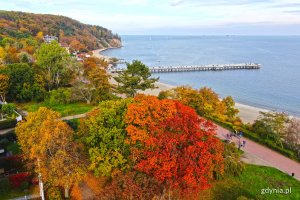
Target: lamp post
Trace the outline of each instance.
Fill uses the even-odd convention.
[[[43,187],[42,176],[40,172],[40,163],[38,158],[38,163],[39,173],[38,178],[39,182],[40,196],[42,200],[45,200]]]

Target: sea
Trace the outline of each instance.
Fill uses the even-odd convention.
[[[300,116],[300,36],[239,36],[229,35],[227,36],[122,36],[122,41],[123,47],[116,49],[109,49],[101,53],[107,56],[114,57],[126,62],[131,62],[134,60],[140,60],[149,67],[164,66],[179,66],[215,64],[258,63],[263,67],[258,70],[207,71],[195,72],[156,73],[152,76],[159,77],[160,82],[178,86],[183,85],[188,85],[194,88],[209,87],[218,93],[220,97],[231,96],[239,103],[279,112],[285,112],[291,115]],[[122,64],[117,67],[125,67]]]

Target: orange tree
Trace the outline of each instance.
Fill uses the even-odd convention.
[[[210,122],[198,117],[195,111],[191,108],[173,100],[159,100],[155,97],[139,95],[135,98],[135,102],[129,105],[125,120],[128,125],[126,129],[129,137],[127,142],[131,144],[132,158],[135,169],[154,177],[168,189],[197,194],[197,191],[208,188],[211,180],[213,180],[215,174],[222,174],[224,166],[222,153],[224,148],[222,143],[219,139],[215,138],[216,127]]]
[[[29,113],[25,120],[18,124],[16,131],[18,142],[23,153],[23,158],[27,160],[28,166],[37,173],[41,173],[45,182],[49,185],[54,186],[61,186],[65,188],[65,197],[69,197],[69,189],[74,183],[78,183],[84,173],[83,160],[78,151],[80,150],[73,140],[73,131],[67,124],[67,123],[61,120],[59,113],[53,111],[43,107],[41,107],[36,113]]]

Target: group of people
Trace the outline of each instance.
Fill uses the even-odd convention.
[[[231,142],[233,136],[238,138],[238,148],[240,149],[241,147],[245,147],[246,143],[246,142],[244,139],[241,143],[241,139],[243,135],[243,132],[239,132],[236,130],[235,129],[234,133],[230,132],[226,135],[226,142],[230,143],[230,140]]]

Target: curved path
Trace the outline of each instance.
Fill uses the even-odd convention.
[[[248,163],[253,164],[269,166],[277,168],[277,169],[290,175],[294,173],[296,179],[300,180],[300,163],[298,163],[298,162],[288,158],[260,144],[254,142],[248,139],[243,137],[240,141],[246,141],[245,147],[240,148],[245,152],[245,153],[243,157],[243,160]],[[228,130],[219,126],[217,126],[217,136],[221,139],[226,139],[226,135],[230,132]],[[234,137],[233,136],[232,141],[233,142],[235,142],[238,146],[238,138]]]

